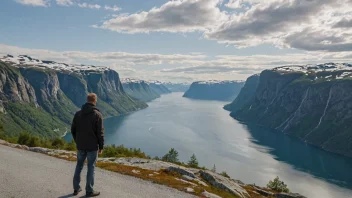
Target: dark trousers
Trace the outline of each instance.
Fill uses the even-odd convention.
[[[86,189],[85,187],[86,193],[88,193],[93,192],[94,180],[94,172],[96,164],[97,159],[98,151],[88,151],[78,150],[77,153],[77,162],[73,180],[73,184],[74,190],[78,190],[80,188],[81,172],[83,168],[86,157],[88,162],[87,166],[88,168],[86,182]]]

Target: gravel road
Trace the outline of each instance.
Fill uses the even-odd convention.
[[[59,159],[41,154],[0,145],[0,198],[59,198],[72,197],[72,178],[75,166],[75,163]],[[165,186],[155,184],[132,177],[119,174],[107,171],[97,168],[95,175],[95,190],[100,191],[101,195],[98,197],[105,198],[135,198],[139,197],[148,198],[181,198],[195,197],[190,195]],[[84,190],[85,182],[85,178],[86,168],[82,173],[82,181],[81,185]],[[85,192],[83,191],[76,197],[85,197]]]

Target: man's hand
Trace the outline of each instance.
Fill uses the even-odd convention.
[[[102,148],[101,150],[100,148],[98,154],[102,154],[103,152]]]

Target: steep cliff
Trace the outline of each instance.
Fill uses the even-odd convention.
[[[254,123],[280,131],[287,134],[295,136],[306,142],[317,146],[329,151],[349,156],[352,156],[352,65],[346,64],[339,64],[327,63],[329,64],[301,66],[282,67],[264,71],[260,74],[260,79],[252,99],[244,101],[234,101],[229,109],[232,110],[231,116],[241,121]]]
[[[122,82],[123,88],[125,92],[133,98],[134,98],[141,101],[150,101],[160,97],[160,94],[155,91],[155,90],[151,88],[147,82],[142,80],[128,79],[123,79]]]
[[[98,106],[104,116],[115,116],[147,107],[145,103],[133,100],[124,91],[118,75],[115,71],[102,67],[71,65],[49,61],[42,61],[26,56],[15,57],[11,56],[0,58],[0,121],[4,126],[5,133],[9,135],[17,135],[24,131],[46,137],[56,137],[63,134],[68,129],[74,113],[85,103],[87,93],[94,92],[98,95]]]
[[[198,81],[200,82],[195,82],[191,84],[190,88],[186,91],[183,97],[191,98],[195,99],[210,100],[231,101],[235,99],[239,93],[244,84],[244,82],[240,81]]]
[[[255,95],[257,87],[259,83],[260,76],[257,74],[249,77],[246,81],[240,92],[236,98],[231,104],[225,105],[224,109],[228,110],[229,111],[236,111],[246,104],[251,102],[253,99]]]

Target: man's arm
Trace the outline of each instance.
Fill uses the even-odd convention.
[[[99,112],[98,116],[97,127],[97,131],[96,129],[97,134],[96,134],[98,139],[99,149],[99,151],[102,151],[104,147],[104,131],[103,118],[101,114]]]
[[[75,114],[75,115],[72,122],[71,129],[72,136],[75,142],[76,142],[76,118],[77,114]]]

